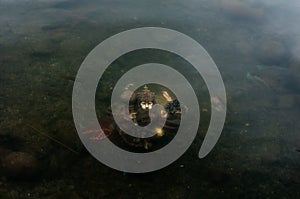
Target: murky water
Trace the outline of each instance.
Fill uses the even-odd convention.
[[[0,198],[7,198],[197,198],[201,197],[250,198],[300,198],[300,126],[299,122],[300,114],[300,3],[295,0],[288,1],[280,0],[211,0],[161,1],[116,1],[102,0],[98,1],[68,0],[0,0],[0,129],[0,149],[1,159]],[[110,169],[96,160],[87,152],[79,139],[72,119],[72,88],[77,71],[87,54],[102,41],[112,35],[125,30],[145,26],[155,26],[169,28],[185,33],[203,45],[217,64],[224,80],[228,99],[228,111],[224,130],[216,146],[210,154],[203,159],[198,159],[197,155],[208,126],[210,113],[207,90],[202,80],[192,71],[186,71],[195,87],[200,102],[201,120],[198,135],[188,151],[178,160],[164,169],[151,173],[137,175],[124,173]],[[159,62],[179,68],[189,67],[185,61],[174,55],[153,50],[148,50],[122,56],[113,63],[98,87],[96,101],[98,116],[107,115],[111,89],[118,78],[130,67],[149,62]]]

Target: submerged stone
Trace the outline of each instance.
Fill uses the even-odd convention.
[[[263,39],[260,44],[255,50],[255,51],[260,62],[267,65],[285,65],[288,60],[290,55],[288,51],[288,50],[283,42],[278,40],[268,39],[267,40]]]
[[[258,70],[255,75],[256,76],[260,78],[264,83],[264,84],[278,93],[296,93],[300,92],[300,75],[295,73],[289,69],[281,67],[275,66],[258,66]]]
[[[38,168],[38,163],[36,158],[30,154],[23,152],[12,152],[5,156],[2,160],[2,167],[5,175],[10,177],[21,178],[28,178],[33,177],[37,174]]]
[[[265,18],[265,14],[263,9],[256,7],[253,6],[245,2],[234,0],[222,0],[220,4],[221,9],[224,13],[233,18],[239,20],[244,20],[251,21],[260,22]]]

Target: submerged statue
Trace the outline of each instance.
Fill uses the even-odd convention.
[[[172,99],[167,91],[164,91],[160,94],[156,94],[149,89],[146,84],[140,92],[134,92],[130,99],[129,104],[129,111],[131,120],[133,121],[135,125],[143,126],[147,126],[151,122],[150,119],[149,112],[157,102],[156,101],[156,96],[160,95],[159,97],[164,99],[166,105],[164,106],[165,108],[160,114],[154,117],[163,117],[167,119],[165,124],[163,128],[159,128],[155,129],[156,133],[154,137],[148,138],[141,138],[133,137],[127,134],[119,129],[119,134],[127,145],[145,150],[152,150],[154,143],[158,144],[159,139],[163,140],[163,137],[168,140],[167,137],[172,138],[174,137],[179,126],[181,113],[181,109],[179,101],[176,99]]]

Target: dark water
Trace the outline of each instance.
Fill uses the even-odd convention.
[[[1,163],[0,198],[171,198],[197,198],[201,197],[248,198],[300,198],[300,192],[300,65],[300,3],[295,0],[250,0],[244,1],[230,0],[142,1],[110,1],[56,0],[52,1],[40,0],[0,0],[0,145]],[[198,84],[195,89],[199,98],[204,99],[200,104],[201,120],[198,135],[186,153],[170,166],[155,172],[144,174],[128,174],[113,170],[100,163],[87,152],[79,139],[72,119],[72,89],[77,70],[87,54],[102,41],[112,35],[125,30],[146,26],[155,26],[175,29],[190,36],[203,45],[215,61],[223,77],[228,97],[228,110],[224,130],[216,146],[210,154],[203,159],[198,159],[197,155],[209,122],[209,107],[207,90],[198,76],[191,76]],[[124,56],[116,61],[98,90],[96,102],[98,115],[106,114],[111,88],[122,72],[124,65],[131,66],[156,60],[182,68],[185,63],[176,56],[159,52],[149,51]]]

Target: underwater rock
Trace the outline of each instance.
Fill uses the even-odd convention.
[[[300,92],[300,75],[298,74],[293,73],[290,69],[285,68],[276,66],[263,66],[259,65],[261,66],[257,66],[258,70],[253,76],[257,77],[265,86],[267,86],[273,90],[278,93],[295,93]]]
[[[27,153],[23,152],[12,152],[5,156],[2,160],[2,167],[5,175],[10,176],[8,177],[23,178],[28,178],[33,177],[37,174],[38,168],[38,164],[37,159],[33,156]]]
[[[239,20],[243,20],[259,22],[263,20],[265,18],[265,14],[263,9],[254,7],[250,5],[245,2],[240,1],[236,0],[222,0],[220,4],[221,10],[226,14],[235,19]]]
[[[284,94],[286,95],[282,95],[278,97],[278,101],[277,106],[281,108],[293,108],[295,105],[295,96],[291,94]]]
[[[294,94],[295,101],[295,105],[299,107],[300,107],[300,94],[296,94],[295,96]]]
[[[54,0],[54,4],[50,7],[57,9],[64,9],[69,10],[67,9],[75,8],[80,5],[81,1],[77,0],[71,1],[65,0],[67,1],[61,1],[55,2]]]
[[[57,199],[60,198],[58,199],[66,198],[79,199],[83,198],[81,197],[73,190],[66,190],[68,191],[63,191],[56,193],[53,194],[44,198],[45,199]]]
[[[280,160],[280,156],[281,150],[279,145],[273,144],[265,144],[268,146],[261,149],[264,149],[260,152],[259,157],[260,163],[264,165],[270,165],[275,164]]]
[[[290,62],[290,67],[291,71],[295,73],[300,75],[300,58],[296,57],[293,57]]]
[[[230,175],[226,170],[218,168],[209,168],[206,173],[207,178],[209,178],[212,183],[217,184],[221,184],[225,183],[230,179]]]
[[[281,65],[286,64],[289,58],[289,54],[287,49],[284,43],[280,41],[268,39],[269,40],[264,40],[258,43],[260,43],[260,44],[258,48],[255,48],[255,52],[258,59],[262,64],[269,65]]]
[[[5,157],[8,153],[12,152],[11,151],[3,147],[0,147],[0,157]]]
[[[300,183],[300,176],[298,171],[294,172],[296,171],[287,171],[289,172],[285,173],[285,175],[281,177],[281,181],[284,185],[288,186],[295,185],[299,185]]]

